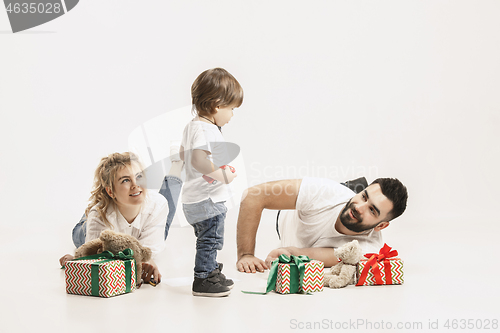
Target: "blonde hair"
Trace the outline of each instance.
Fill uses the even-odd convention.
[[[214,68],[205,71],[198,76],[191,87],[192,103],[198,115],[210,115],[216,113],[216,107],[220,106],[225,107],[232,106],[239,107],[243,101],[243,90],[238,81],[227,71],[221,68]]]
[[[108,186],[113,193],[115,191],[114,184],[118,171],[125,167],[132,165],[132,161],[136,163],[143,169],[143,167],[139,160],[138,156],[133,153],[127,152],[123,153],[114,153],[102,158],[95,172],[93,188],[89,200],[89,204],[85,211],[86,216],[88,217],[90,210],[95,206],[100,217],[105,224],[107,226],[112,229],[113,227],[106,217],[107,210],[110,206],[115,205],[115,199],[110,197],[106,190]]]

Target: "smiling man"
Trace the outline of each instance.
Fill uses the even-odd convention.
[[[270,260],[282,254],[305,255],[324,262],[327,268],[338,262],[334,249],[356,239],[360,244],[364,252],[377,252],[383,244],[381,230],[389,226],[389,222],[402,214],[405,210],[408,196],[406,188],[399,180],[392,178],[378,178],[357,194],[348,187],[329,179],[315,178],[306,178],[293,180],[284,180],[260,184],[247,190],[241,203],[237,227],[238,271],[250,273],[261,272],[269,268]],[[278,209],[277,230],[281,240],[281,248],[272,251],[265,262],[254,256],[256,234],[263,209]]]

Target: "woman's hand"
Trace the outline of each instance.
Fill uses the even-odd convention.
[[[155,284],[157,284],[161,282],[161,275],[157,266],[153,260],[148,261],[150,262],[146,262],[142,263],[142,280],[146,283],[150,283],[148,282],[152,279]]]
[[[290,257],[293,254],[287,249],[289,248],[278,248],[273,250],[268,254],[268,255],[265,261],[266,265],[270,268],[272,264],[272,261],[276,260],[280,255],[284,254]]]
[[[64,267],[67,261],[73,260],[74,258],[75,257],[69,254],[67,254],[62,257],[61,257],[59,261],[61,266]]]

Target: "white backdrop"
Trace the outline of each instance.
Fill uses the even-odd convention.
[[[469,228],[479,228],[497,214],[487,208],[495,207],[499,153],[498,143],[500,70],[499,2],[495,1],[415,1],[351,2],[337,1],[293,2],[193,1],[137,2],[120,0],[101,2],[83,1],[65,16],[23,33],[11,34],[6,13],[0,10],[1,47],[0,60],[1,159],[0,200],[5,215],[0,221],[2,225],[50,226],[75,221],[86,204],[94,169],[101,157],[113,152],[128,150],[128,137],[134,129],[150,119],[190,104],[190,84],[202,70],[218,66],[228,69],[241,83],[245,91],[244,103],[224,132],[226,139],[240,145],[244,153],[249,185],[269,179],[321,175],[341,180],[363,174],[371,181],[378,176],[398,177],[409,187],[410,201],[404,224],[418,223],[423,228],[433,215],[450,225],[455,217],[470,216]]]
[[[378,177],[397,177],[409,187],[408,211],[388,228],[384,239],[402,252],[420,251],[428,245],[425,235],[434,235],[433,254],[459,256],[474,245],[490,254],[498,250],[495,236],[500,230],[497,209],[500,109],[500,1],[215,1],[82,1],[69,13],[49,23],[18,34],[11,34],[6,13],[0,9],[0,143],[0,201],[2,214],[0,225],[3,230],[37,230],[41,238],[55,230],[64,230],[68,238],[48,246],[69,252],[70,232],[86,206],[94,170],[100,158],[112,152],[127,151],[130,133],[147,121],[190,104],[190,86],[197,75],[207,68],[224,67],[240,81],[246,95],[243,104],[223,131],[226,139],[241,146],[247,185],[273,179],[302,177],[308,175],[329,177],[340,181],[364,175],[371,181]],[[17,240],[2,238],[1,250],[10,251],[38,248],[37,239],[22,243],[22,231]]]

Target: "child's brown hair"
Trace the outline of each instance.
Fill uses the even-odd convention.
[[[191,87],[192,103],[198,115],[210,115],[216,113],[216,107],[220,106],[225,107],[230,106],[239,107],[243,101],[243,90],[238,82],[229,72],[222,68],[214,68],[205,71],[198,76]]]

